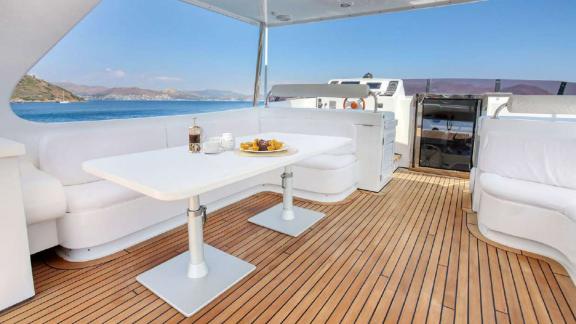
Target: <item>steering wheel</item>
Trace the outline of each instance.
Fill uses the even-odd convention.
[[[349,107],[347,107],[348,101],[349,103],[350,98],[345,98],[344,102],[343,103],[343,109],[345,109],[349,108],[355,110],[359,109],[361,105],[361,110],[365,110],[366,106],[366,103],[364,99],[362,98],[360,98],[356,100],[350,101],[350,103]]]

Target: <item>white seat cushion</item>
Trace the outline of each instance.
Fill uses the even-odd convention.
[[[296,164],[296,166],[308,168],[312,169],[325,170],[335,170],[343,168],[355,163],[357,159],[355,155],[350,154],[344,155],[339,155],[326,154],[322,155],[319,155],[305,160]]]
[[[493,196],[501,199],[538,207],[557,211],[570,217],[576,221],[576,217],[574,205],[576,201],[576,190],[569,189],[541,184],[533,182],[503,177],[499,175],[488,173],[482,173],[480,180],[482,190]]]
[[[24,208],[28,225],[58,218],[64,216],[66,211],[66,199],[63,187],[59,180],[37,169],[29,162],[23,160],[20,164],[21,180]]]
[[[71,213],[75,213],[98,209],[111,207],[111,206],[139,198],[143,196],[137,192],[104,180],[83,184],[70,186],[66,186],[65,189],[68,206],[67,210]]]

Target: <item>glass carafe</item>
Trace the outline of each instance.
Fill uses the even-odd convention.
[[[201,152],[201,146],[202,128],[196,124],[196,118],[194,118],[193,121],[193,126],[189,127],[189,151],[193,153],[197,153]]]

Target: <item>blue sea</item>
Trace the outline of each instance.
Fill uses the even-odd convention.
[[[83,102],[75,102],[66,104],[54,103],[12,103],[12,109],[19,116],[24,119],[39,122],[63,122],[123,119],[145,117],[177,115],[221,111],[248,107],[252,107],[252,102],[246,101],[87,101]]]

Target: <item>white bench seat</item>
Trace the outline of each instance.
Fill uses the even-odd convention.
[[[21,181],[24,207],[26,216],[27,224],[33,224],[56,219],[62,216],[66,211],[66,199],[63,186],[58,179],[44,172],[37,169],[28,161],[23,161],[20,163]]]
[[[65,188],[67,207],[67,212],[72,213],[79,213],[97,209],[107,208],[114,205],[127,202],[144,196],[134,191],[107,181],[103,180],[99,181],[83,184],[67,186]]]
[[[301,167],[319,170],[334,170],[341,169],[356,163],[357,159],[355,155],[351,154],[336,155],[328,154],[322,154],[305,160],[296,164],[296,166]]]
[[[507,200],[517,203],[529,205],[540,208],[552,210],[563,214],[576,222],[576,190],[569,189],[547,185],[529,181],[506,178],[496,174],[485,173],[480,176],[480,184],[484,192],[500,199]]]

